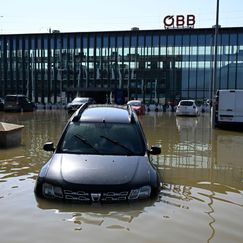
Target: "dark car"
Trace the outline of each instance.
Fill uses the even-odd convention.
[[[79,108],[85,103],[87,103],[91,104],[95,103],[95,100],[93,98],[89,97],[77,97],[73,99],[72,102],[68,103],[67,106],[68,113],[70,113],[70,114],[74,112]]]
[[[161,152],[160,147],[153,146],[148,150],[143,130],[137,116],[130,106],[94,105],[85,104],[77,111],[72,116],[68,122],[60,139],[56,147],[52,142],[44,144],[44,150],[54,152],[49,161],[42,167],[38,176],[35,187],[35,192],[37,196],[49,199],[57,199],[81,202],[110,202],[129,201],[139,199],[152,198],[157,196],[160,190],[160,181],[158,173],[155,167],[151,162],[150,157]]]
[[[24,111],[33,111],[35,107],[33,103],[29,101],[29,100],[25,95],[19,94],[15,94],[17,95],[6,95],[4,102],[4,111],[17,111],[15,112]]]
[[[3,111],[4,109],[4,99],[0,97],[0,111]]]

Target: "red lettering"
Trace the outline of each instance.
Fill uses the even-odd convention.
[[[177,27],[182,26],[184,26],[185,22],[184,20],[184,16],[182,15],[177,15],[176,19],[176,23]]]
[[[182,15],[178,15],[174,17],[173,15],[167,15],[164,19],[163,21],[165,28],[173,28],[177,27],[178,28],[182,28],[186,25],[188,27],[194,27],[196,21],[195,20],[195,15],[188,15],[184,16]]]
[[[187,26],[194,26],[195,24],[195,16],[193,15],[187,15]]]
[[[168,27],[174,26],[174,20],[173,15],[169,15],[165,17],[164,20],[164,24],[167,28]]]

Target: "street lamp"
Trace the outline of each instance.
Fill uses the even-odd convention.
[[[212,92],[211,96],[213,96],[210,98],[214,98],[213,97],[215,93],[216,82],[217,76],[217,63],[218,47],[218,32],[219,26],[218,22],[219,16],[219,0],[217,0],[216,13],[216,25],[213,27],[215,27],[214,42],[214,61],[213,76],[212,89],[211,93]]]
[[[211,98],[211,103],[215,93],[216,82],[217,76],[217,64],[218,46],[218,31],[219,27],[218,23],[219,15],[219,0],[217,0],[216,11],[216,23],[215,27],[214,44],[214,60],[213,77],[212,83]],[[212,126],[214,129],[215,125],[215,110],[213,105],[211,115]]]

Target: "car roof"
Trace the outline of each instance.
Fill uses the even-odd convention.
[[[92,98],[89,97],[76,97],[72,100],[88,100]]]
[[[103,123],[107,122],[114,123],[131,123],[134,119],[134,113],[131,109],[131,108],[126,106],[110,105],[104,104],[106,105],[90,105],[86,104],[80,108],[79,109],[72,117],[71,120],[75,121],[86,122],[98,122]]]
[[[195,100],[191,99],[187,99],[189,100],[180,100],[180,102],[195,102]]]
[[[142,103],[142,101],[140,100],[130,100],[126,103],[128,104],[132,103],[135,102],[133,103],[137,102]]]

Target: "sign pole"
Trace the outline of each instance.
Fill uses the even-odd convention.
[[[218,32],[219,24],[218,26],[219,12],[219,0],[217,0],[216,11],[216,23],[215,27],[214,44],[214,63],[213,74],[213,78],[211,94],[211,101],[212,103],[215,93],[216,82],[217,76],[217,64],[218,46]],[[215,128],[215,114],[214,101],[213,103],[212,110],[211,115],[212,115],[211,119],[212,121],[212,127]]]

